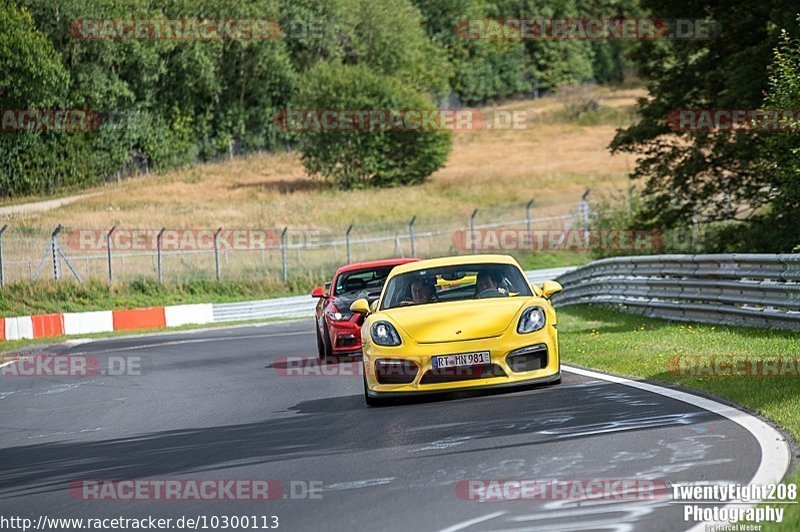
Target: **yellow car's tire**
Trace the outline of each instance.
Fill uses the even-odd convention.
[[[363,383],[364,391],[364,395],[365,401],[368,407],[374,407],[383,406],[387,404],[385,399],[380,399],[375,397],[371,397],[368,393],[368,389],[367,385],[366,376],[364,376]]]

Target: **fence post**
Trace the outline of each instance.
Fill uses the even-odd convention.
[[[590,221],[590,209],[588,201],[588,197],[591,191],[591,188],[587,188],[582,197],[580,207],[581,205],[581,213],[582,223],[584,231],[584,248],[588,251],[590,244],[590,237],[589,233]]]
[[[4,224],[2,228],[0,228],[0,287],[5,287],[5,276],[3,254],[2,239],[3,235],[8,228],[8,224]]]
[[[117,226],[115,224],[109,231],[107,235],[107,259],[108,273],[109,283],[113,283],[113,277],[112,254],[112,236],[115,231]]]
[[[532,207],[535,199],[530,199],[526,205],[526,228],[529,239],[531,243],[531,252],[533,249],[533,239],[532,216]]]
[[[475,234],[475,220],[479,209],[475,208],[470,218],[470,230],[471,250],[473,254],[477,253]]]
[[[287,253],[286,234],[289,227],[284,227],[283,231],[281,232],[280,239],[283,278],[284,284],[288,284],[288,266]]]
[[[157,236],[157,272],[158,280],[159,284],[163,283],[162,258],[162,246],[161,246],[163,234],[167,228],[163,227],[160,231]]]
[[[633,203],[634,193],[636,188],[634,184],[628,188],[628,197],[627,208],[628,214],[630,217],[633,213]]]
[[[58,251],[57,236],[63,228],[60,223],[54,230],[51,234],[51,251],[53,262],[54,272],[54,276],[55,280],[60,280],[60,269]]]
[[[215,267],[215,271],[216,281],[219,282],[220,280],[220,265],[218,243],[218,237],[222,230],[221,226],[214,234],[213,242],[214,248]]]
[[[352,223],[348,228],[346,232],[346,246],[347,264],[351,264],[351,255],[350,238],[350,234],[353,228],[353,227]]]
[[[408,225],[409,231],[410,242],[411,250],[411,257],[416,258],[415,230],[416,216],[413,216]]]

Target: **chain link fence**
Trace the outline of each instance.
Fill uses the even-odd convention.
[[[435,218],[413,217],[406,221],[371,224],[354,224],[331,228],[202,228],[178,229],[158,227],[142,228],[109,227],[88,229],[63,225],[53,228],[13,225],[0,228],[0,281],[4,284],[21,281],[34,282],[39,279],[72,279],[81,283],[93,278],[112,282],[129,282],[136,279],[153,278],[165,284],[198,280],[231,280],[258,277],[269,277],[286,282],[295,277],[327,275],[340,264],[391,257],[429,257],[470,253],[474,251],[462,235],[467,231],[478,232],[483,229],[499,228],[524,231],[563,231],[588,226],[590,212],[585,193],[578,203],[547,209],[565,214],[537,216],[535,203],[531,201],[475,209],[470,217],[440,216]]]

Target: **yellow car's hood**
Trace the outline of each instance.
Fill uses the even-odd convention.
[[[523,306],[530,303],[531,299],[527,297],[503,298],[447,302],[396,308],[384,312],[400,329],[400,333],[421,344],[473,340],[499,336],[504,333],[509,326],[517,326],[513,322]]]

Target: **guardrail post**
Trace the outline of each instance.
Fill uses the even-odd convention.
[[[214,248],[215,268],[215,273],[216,281],[219,282],[221,277],[220,272],[219,247],[218,249],[218,238],[222,230],[221,226],[214,234],[213,241]]]
[[[471,215],[470,220],[470,230],[471,250],[473,254],[477,253],[476,241],[475,236],[475,220],[479,209],[476,208]]]
[[[286,234],[288,230],[288,227],[285,227],[281,233],[280,237],[280,241],[282,264],[282,268],[283,278],[284,284],[288,284],[288,266],[287,253]]]
[[[346,242],[346,246],[347,264],[351,264],[351,253],[350,238],[350,234],[353,228],[353,227],[352,223],[348,228],[346,232],[345,238]]]
[[[112,254],[112,236],[115,231],[117,226],[115,225],[107,232],[107,263],[109,283],[113,283],[113,277]]]
[[[60,268],[58,251],[57,236],[59,234],[63,227],[60,223],[54,230],[51,234],[51,240],[50,245],[53,262],[54,272],[54,279],[59,281],[60,277]]]
[[[157,272],[158,280],[159,284],[163,283],[162,258],[162,238],[166,228],[162,227],[156,238],[157,248]]]
[[[5,287],[5,276],[3,254],[2,239],[3,235],[8,228],[8,224],[4,224],[2,228],[0,228],[0,287]]]
[[[413,216],[408,226],[409,232],[411,251],[411,257],[416,258],[415,232],[416,216]]]

